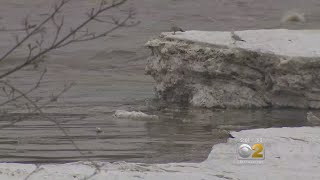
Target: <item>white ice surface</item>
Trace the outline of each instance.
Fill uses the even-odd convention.
[[[234,45],[230,32],[223,31],[195,31],[195,30],[183,32],[178,32],[174,35],[170,32],[161,33],[167,37],[174,38],[182,40],[186,40],[203,43],[206,43],[214,45],[228,46],[246,49],[256,51],[270,53],[287,56],[310,57],[320,57],[320,48],[319,44],[320,40],[320,30],[298,30],[276,29],[267,29],[263,30],[254,30],[236,31],[234,32],[247,42],[236,42]]]
[[[88,162],[79,162],[57,165],[53,164],[49,165],[42,165],[37,169],[35,165],[29,164],[14,164],[0,163],[0,180],[18,180],[23,179],[29,175],[29,180],[58,180],[81,179],[93,175],[90,179],[99,180],[127,180],[150,179],[161,180],[168,179],[172,180],[189,179],[201,179],[220,180],[224,179],[245,180],[302,180],[320,180],[320,127],[300,127],[298,128],[276,128],[248,130],[237,132],[231,132],[236,139],[229,139],[227,143],[215,145],[209,155],[208,159],[200,163],[181,163],[159,164],[147,164],[118,162],[114,163],[100,162],[95,162],[101,166],[101,170],[95,173],[95,168]],[[262,164],[240,164],[236,157],[236,145],[240,138],[263,138],[265,143],[265,159]]]

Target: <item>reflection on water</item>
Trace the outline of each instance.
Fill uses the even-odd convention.
[[[0,141],[1,147],[0,152],[2,161],[15,162],[65,162],[92,159],[96,160],[117,161],[121,160],[135,162],[143,162],[156,163],[190,161],[202,161],[206,159],[211,149],[212,145],[226,141],[226,139],[221,139],[213,134],[213,130],[217,127],[232,130],[238,130],[256,128],[278,127],[285,126],[293,127],[306,125],[306,111],[286,109],[280,110],[214,110],[192,109],[193,110],[170,108],[149,112],[160,116],[160,120],[142,120],[116,119],[112,117],[112,113],[106,113],[94,116],[90,115],[82,114],[73,115],[69,114],[47,114],[52,118],[60,122],[67,131],[70,136],[80,148],[85,155],[83,156],[78,153],[72,145],[69,139],[58,129],[52,123],[45,121],[40,117],[35,115],[22,122],[17,123],[15,126],[4,129],[0,131]],[[22,114],[14,114],[2,119],[1,125],[6,124]],[[96,134],[96,127],[100,127],[104,133]]]

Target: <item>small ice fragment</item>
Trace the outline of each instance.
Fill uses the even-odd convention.
[[[123,110],[117,110],[114,115],[114,117],[120,118],[137,119],[159,119],[159,117],[155,115],[149,115],[139,111],[140,112],[135,111],[131,111],[131,112]]]

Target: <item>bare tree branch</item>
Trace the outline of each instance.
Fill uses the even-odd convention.
[[[42,111],[41,107],[40,107],[32,100],[23,92],[9,83],[7,82],[1,82],[13,89],[29,102],[35,109],[35,111],[38,111],[41,116],[51,122],[55,124],[58,128],[68,139],[80,154],[80,155],[85,156],[85,154],[79,147],[75,142],[69,135],[65,129],[61,126],[60,122],[59,122],[52,118],[48,116]],[[97,171],[100,171],[100,167],[97,163],[93,162],[90,158],[87,158],[88,161],[92,163],[92,165],[94,165]],[[66,90],[62,91],[65,92]]]
[[[36,113],[37,115],[38,110],[36,109],[34,109],[30,111],[26,115],[22,116],[8,124],[0,126],[0,130],[5,128],[10,127],[22,121],[26,118],[32,114]],[[60,97],[75,84],[72,83],[68,85],[67,85],[58,93],[55,96],[56,99]],[[38,107],[41,109],[47,106],[53,102],[50,97],[49,100],[47,102],[43,103],[44,104]],[[25,96],[28,97],[27,94],[20,91],[20,92],[18,97],[21,98],[21,97],[24,98]],[[10,84],[6,82],[0,82],[7,85],[9,85],[9,87],[14,89],[16,91],[17,89],[13,86]],[[16,101],[12,101],[10,102],[14,102]]]
[[[39,87],[43,78],[47,71],[46,69],[45,69],[40,76],[39,80],[37,81],[35,85],[26,92],[25,95],[28,95]],[[10,98],[10,99],[4,102],[0,103],[0,106],[3,106],[19,99],[23,97],[22,95],[18,96],[13,97],[15,98]],[[5,86],[4,87],[5,89]]]
[[[0,130],[13,126],[34,114],[40,116],[44,119],[54,124],[63,134],[70,141],[72,145],[79,154],[87,159],[96,170],[89,176],[83,179],[89,179],[91,178],[100,172],[100,165],[90,159],[76,143],[57,119],[51,117],[44,113],[43,108],[52,103],[55,102],[75,84],[72,83],[64,86],[64,87],[60,92],[53,94],[45,99],[31,97],[31,93],[40,87],[45,74],[46,74],[46,70],[42,72],[39,78],[32,87],[25,91],[21,90],[12,84],[9,78],[9,76],[28,66],[32,65],[37,66],[39,62],[43,61],[45,56],[52,51],[69,45],[75,43],[93,40],[104,37],[122,27],[130,27],[138,25],[138,21],[128,23],[129,21],[134,19],[135,12],[130,10],[125,18],[117,18],[113,16],[103,16],[103,13],[114,8],[117,8],[129,0],[114,0],[110,1],[102,0],[97,8],[92,8],[86,15],[88,16],[78,25],[69,29],[66,27],[65,18],[68,17],[64,15],[62,10],[65,5],[72,0],[60,0],[60,2],[54,6],[52,13],[48,14],[48,17],[46,18],[38,24],[31,24],[28,15],[23,22],[23,28],[19,29],[12,29],[0,28],[0,32],[19,31],[25,31],[25,34],[20,38],[17,34],[15,37],[16,44],[0,57],[0,63],[8,59],[8,56],[12,54],[21,47],[26,48],[27,51],[24,59],[12,67],[9,67],[0,73],[0,84],[5,98],[4,102],[0,102],[0,106],[11,105],[15,106],[17,108],[22,108],[28,112],[24,115],[20,116],[16,119],[8,121],[11,123],[0,126]],[[88,29],[91,22],[100,23],[111,25],[108,29],[101,32],[92,32]],[[41,169],[39,165],[35,170],[24,179],[30,178],[33,174],[39,172]],[[1,114],[4,116],[8,114],[6,110],[1,110]],[[53,31],[53,36],[47,36],[47,35]]]
[[[133,17],[133,13],[129,13],[128,17],[114,27],[107,31],[98,35],[95,35],[91,34],[91,37],[82,39],[76,38],[76,33],[80,31],[83,28],[90,22],[94,20],[95,18],[105,11],[121,5],[127,1],[128,0],[121,0],[117,1],[113,1],[111,5],[104,7],[100,7],[98,11],[91,10],[92,16],[91,16],[86,20],[75,28],[70,30],[71,31],[60,40],[54,40],[55,43],[53,44],[49,47],[44,49],[37,54],[30,58],[22,64],[18,65],[12,69],[0,75],[0,79],[1,79],[27,66],[31,64],[35,61],[36,61],[44,55],[55,49],[57,49],[65,46],[71,43],[78,42],[93,40],[107,35],[119,28],[123,26],[127,21]],[[53,15],[51,15],[49,20],[47,19],[44,21],[49,21],[64,4],[65,3],[61,3],[59,7],[54,11]],[[133,23],[132,25],[128,25],[129,27],[132,26],[139,24],[137,23]],[[39,26],[33,31],[38,30]],[[4,58],[0,58],[0,63],[1,61]],[[10,54],[13,50],[9,50]],[[73,38],[72,39],[68,41],[69,38]],[[23,43],[19,43],[19,47],[21,44]],[[42,24],[41,26],[45,23],[40,23]],[[31,35],[32,33],[28,34]],[[61,1],[64,2],[66,1]]]
[[[71,0],[61,0],[61,3],[57,6],[55,8],[53,13],[47,18],[38,25],[29,33],[20,41],[14,46],[6,53],[0,58],[0,62],[1,62],[5,59],[14,51],[19,47],[32,36],[36,33],[40,31],[43,26],[53,18],[66,3],[70,1]]]

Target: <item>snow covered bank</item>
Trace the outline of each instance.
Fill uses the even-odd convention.
[[[181,163],[159,164],[146,164],[119,162],[114,163],[96,162],[101,166],[100,171],[95,171],[95,168],[88,162],[80,162],[57,165],[42,165],[37,168],[34,164],[8,164],[4,163],[0,164],[0,179],[4,179],[9,180],[14,179],[18,180],[23,179],[29,175],[29,180],[42,180],[81,179],[91,176],[91,179],[97,180],[114,179],[153,179],[157,180],[170,179],[174,180],[183,179],[208,179],[212,180],[231,179],[261,180],[278,179],[284,180],[301,179],[316,180],[320,179],[319,166],[320,168],[320,127],[302,127],[298,128],[277,128],[249,130],[231,133],[237,138],[233,139],[229,139],[227,143],[215,145],[212,150],[207,160],[201,163]],[[237,159],[236,153],[237,143],[242,138],[263,138],[265,143],[265,159],[262,164],[241,164]]]
[[[277,29],[273,30],[251,30],[234,32],[246,41],[233,43],[230,32],[214,32],[190,31],[174,35],[170,33],[164,33],[158,38],[149,41],[146,45],[152,52],[145,71],[156,80],[156,93],[160,99],[169,102],[180,103],[209,108],[214,107],[243,107],[247,108],[256,107],[284,107],[307,108],[320,108],[320,47],[318,43],[320,39],[320,30],[294,30]]]

